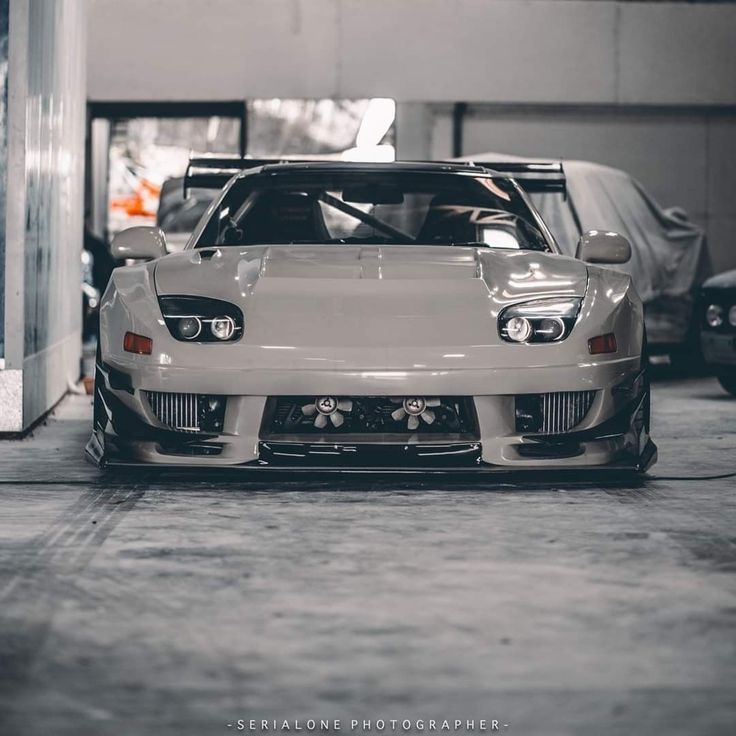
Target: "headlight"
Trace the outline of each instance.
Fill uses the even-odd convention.
[[[176,331],[179,337],[188,340],[196,339],[201,332],[202,323],[198,317],[194,316],[195,317],[183,317],[177,318],[174,322]]]
[[[524,317],[512,317],[507,322],[505,327],[506,333],[506,337],[510,340],[516,342],[526,342],[533,333],[533,329],[529,320]]]
[[[172,296],[159,297],[160,307],[167,326],[172,336],[181,341],[212,342],[229,342],[239,339],[243,334],[245,325],[243,313],[237,306],[225,301],[200,297]]]
[[[730,325],[736,327],[736,305],[735,305],[730,308],[728,316],[729,321]]]
[[[713,328],[720,327],[723,323],[723,309],[719,305],[711,304],[706,311],[706,321],[709,326]]]
[[[516,343],[544,343],[557,342],[566,338],[572,330],[582,303],[582,298],[575,297],[571,298],[556,298],[535,300],[507,307],[499,314],[499,334],[504,341]]]
[[[210,324],[210,330],[213,336],[219,340],[225,341],[230,339],[234,333],[235,329],[235,324],[233,319],[229,316],[221,316],[213,319]]]

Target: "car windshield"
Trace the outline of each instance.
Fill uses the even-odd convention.
[[[302,244],[376,244],[473,245],[504,249],[551,250],[530,209],[511,183],[506,179],[447,172],[353,171],[284,170],[250,175],[236,181],[213,212],[197,240],[195,247],[219,245]]]

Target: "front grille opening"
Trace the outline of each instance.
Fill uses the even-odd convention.
[[[479,442],[462,442],[440,443],[434,442],[407,444],[387,444],[366,442],[350,443],[301,442],[264,440],[259,443],[259,464],[272,467],[363,468],[475,468],[482,464],[482,449]]]
[[[393,435],[405,437],[413,435],[436,436],[443,435],[478,437],[478,423],[473,402],[471,397],[368,397],[287,396],[283,397],[268,397],[261,432],[262,437],[305,435],[338,436],[351,435]]]
[[[215,443],[181,442],[174,444],[163,442],[158,445],[158,449],[161,454],[182,457],[202,457],[217,456],[221,454],[223,450],[223,445]]]
[[[545,434],[558,434],[568,432],[572,430],[581,423],[588,413],[595,398],[596,391],[574,391],[537,394],[523,394],[515,397],[515,409],[516,431],[520,433]]]
[[[218,395],[149,391],[144,391],[150,407],[157,420],[165,426],[176,431],[186,433],[220,433],[223,428],[226,398]]]
[[[525,458],[536,459],[564,459],[578,456],[583,453],[583,449],[581,445],[577,443],[564,442],[560,443],[544,442],[529,444],[521,444],[515,446],[519,455]]]

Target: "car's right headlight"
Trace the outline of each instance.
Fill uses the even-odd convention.
[[[707,325],[712,328],[718,328],[724,323],[724,310],[720,305],[714,304],[710,304],[707,308],[705,318]]]
[[[582,303],[582,297],[557,297],[524,302],[506,307],[499,315],[498,322],[499,334],[504,341],[515,343],[549,343],[564,340],[572,331]]]
[[[174,338],[187,342],[233,342],[243,335],[245,324],[242,310],[232,303],[204,297],[178,296],[161,296],[159,302],[166,325]]]

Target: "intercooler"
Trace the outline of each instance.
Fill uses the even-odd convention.
[[[218,434],[223,431],[226,403],[226,397],[219,395],[149,391],[145,392],[151,409],[158,421],[173,430],[186,433],[201,433]]]
[[[554,435],[569,432],[582,422],[589,411],[595,398],[596,391],[573,391],[536,394],[524,394],[516,397],[516,428],[519,432]]]
[[[543,420],[541,432],[548,434],[556,434],[570,431],[582,421],[590,409],[595,395],[595,391],[576,391],[574,392],[559,392],[542,394],[542,414]]]
[[[161,423],[174,430],[184,432],[201,432],[200,419],[203,413],[203,402],[206,397],[200,394],[147,391],[147,396],[150,407],[156,417]]]

